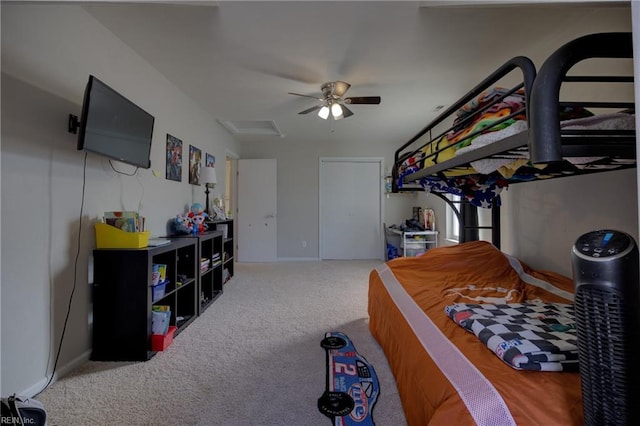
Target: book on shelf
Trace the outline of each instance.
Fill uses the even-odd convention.
[[[203,258],[202,260],[201,258],[200,267],[201,271],[206,271],[209,267],[211,263],[211,260],[209,259]]]
[[[103,213],[103,223],[110,225],[127,232],[141,232],[145,230],[145,218],[139,215],[139,213],[134,211],[108,211]]]

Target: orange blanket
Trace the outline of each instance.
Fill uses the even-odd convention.
[[[573,284],[569,278],[550,272],[535,271],[515,259],[510,259],[487,242],[478,241],[434,249],[419,257],[395,259],[371,272],[369,283],[369,300],[370,330],[384,350],[396,380],[407,420],[409,425],[446,424],[464,425],[476,423],[459,393],[426,350],[402,312],[394,302],[378,270],[387,267],[403,289],[433,323],[439,331],[490,383],[506,405],[511,417],[509,421],[521,425],[559,424],[564,425],[583,424],[583,416],[579,374],[566,372],[536,372],[515,370],[506,365],[472,334],[465,331],[447,317],[444,307],[453,303],[515,303],[537,300],[547,302],[571,303]],[[389,270],[381,273],[387,280]],[[550,283],[550,289],[543,288]]]

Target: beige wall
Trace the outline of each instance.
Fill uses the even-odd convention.
[[[636,169],[630,169],[597,174],[571,177],[546,181],[523,183],[511,186],[503,197],[502,224],[502,249],[519,257],[533,267],[556,271],[571,277],[571,247],[579,236],[590,231],[607,228],[627,232],[638,241],[638,221]]]
[[[2,397],[11,393],[33,394],[42,388],[51,372],[72,291],[73,300],[57,371],[64,373],[88,358],[90,351],[91,311],[91,249],[95,246],[93,224],[106,210],[140,210],[147,218],[151,235],[166,235],[166,222],[194,202],[204,202],[204,189],[188,184],[187,167],[183,166],[182,184],[164,179],[166,133],[183,139],[183,158],[188,165],[188,149],[190,143],[223,160],[227,149],[236,150],[236,145],[224,129],[145,61],[78,6],[42,5],[21,6],[2,4],[2,163],[1,174],[2,194],[1,347]],[[89,153],[85,169],[83,165],[84,154],[76,150],[77,136],[67,133],[67,114],[80,115],[83,92],[90,73],[94,74],[156,117],[151,156],[152,169],[138,171],[137,176],[130,177],[115,173],[105,159]],[[133,172],[133,167],[115,162],[115,168],[127,173]],[[224,174],[219,174],[219,185],[224,188]]]

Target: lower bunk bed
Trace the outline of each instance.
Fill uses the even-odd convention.
[[[584,425],[579,372],[577,374],[577,352],[572,314],[573,284],[571,279],[556,273],[534,270],[485,241],[475,241],[452,246],[435,248],[418,257],[393,259],[370,272],[368,308],[371,332],[383,349],[395,377],[408,425],[553,425]]]

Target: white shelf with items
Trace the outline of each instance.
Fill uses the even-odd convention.
[[[429,230],[425,231],[421,231],[403,232],[403,256],[416,256],[423,253],[432,248],[437,247],[437,238],[438,232]]]
[[[397,229],[389,228],[390,231],[401,236],[401,243],[402,255],[406,257],[412,257],[423,253],[432,248],[437,247],[437,243],[438,231],[431,230],[419,231],[404,231]]]

